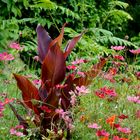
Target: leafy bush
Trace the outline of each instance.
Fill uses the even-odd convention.
[[[62,52],[60,48],[62,44],[62,42],[64,31],[65,23],[59,36],[53,40],[51,38],[42,26],[39,25],[37,28],[38,48],[38,52],[39,60],[42,64],[41,69],[41,86],[38,88],[31,83],[25,76],[17,75],[19,74],[14,74],[15,80],[16,78],[18,88],[21,90],[22,94],[23,101],[22,103],[24,107],[25,107],[27,111],[32,110],[33,116],[33,121],[36,126],[34,132],[37,128],[37,130],[40,140],[42,136],[50,138],[49,131],[54,131],[56,134],[58,139],[65,137],[65,132],[68,140],[70,136],[70,131],[72,127],[72,119],[67,115],[70,115],[68,110],[72,107],[71,100],[73,96],[70,92],[77,90],[77,86],[81,87],[81,86],[85,85],[85,86],[89,84],[92,80],[100,71],[106,63],[106,59],[102,59],[96,64],[92,66],[91,70],[84,72],[84,76],[78,76],[76,71],[70,72],[66,74],[66,59],[71,52],[77,42],[81,37],[82,33],[71,40],[67,44],[64,52]],[[26,135],[28,134],[28,128],[30,131],[30,123],[21,117],[16,111],[13,105],[11,103],[10,106],[23,128],[24,129],[23,134]],[[60,135],[59,133],[60,129],[62,131]]]

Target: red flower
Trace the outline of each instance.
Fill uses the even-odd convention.
[[[117,73],[117,68],[111,68],[108,70],[109,74],[114,75],[118,74]]]
[[[98,130],[96,133],[97,136],[103,136],[108,137],[110,134],[104,130]]]
[[[9,98],[5,98],[4,105],[12,102],[15,100],[14,98],[10,99]]]
[[[95,94],[100,98],[105,98],[105,94],[100,92],[101,91],[96,91]]]
[[[114,57],[113,55],[114,59],[115,59],[123,61],[125,60],[123,56],[119,55],[115,55]]]
[[[124,119],[128,118],[128,116],[123,114],[117,117],[120,119]]]
[[[50,109],[46,106],[41,106],[41,110],[45,111],[47,113],[51,113],[51,109]]]
[[[15,58],[11,55],[13,54],[9,54],[6,52],[2,52],[4,53],[0,53],[0,61],[4,60],[9,61],[14,59]]]
[[[117,95],[114,89],[111,89],[107,87],[103,87],[101,88],[97,91],[94,93],[100,98],[105,98],[106,96],[109,97],[116,97]]]
[[[115,128],[119,128],[120,126],[120,124],[114,124],[113,128],[114,127]]]
[[[74,65],[69,65],[68,64],[67,69],[72,70],[76,70],[78,68]]]

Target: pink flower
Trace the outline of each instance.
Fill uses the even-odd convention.
[[[123,56],[119,55],[115,55],[114,57],[113,55],[113,58],[119,60],[124,61],[125,60]]]
[[[129,50],[131,53],[136,54],[140,54],[140,48],[136,50]]]
[[[84,63],[89,62],[87,60],[83,59],[77,59],[71,63],[74,65]]]
[[[65,112],[64,111],[63,109],[56,109],[55,112],[61,115]]]
[[[88,127],[88,128],[99,129],[102,127],[100,126],[96,123],[91,123],[93,124],[89,124]]]
[[[76,89],[78,92],[79,97],[80,95],[84,95],[90,92],[89,91],[85,86],[78,87],[77,85]]]
[[[33,59],[34,60],[38,62],[39,60],[39,56],[34,56]]]
[[[9,47],[17,50],[21,50],[22,49],[18,43],[14,42],[12,43],[11,43]]]
[[[56,88],[60,88],[61,89],[67,87],[67,84],[62,85],[64,84],[58,84],[57,83]]]
[[[9,54],[6,52],[2,52],[4,53],[0,53],[0,61],[4,60],[9,61],[14,59],[15,58],[11,55],[13,54]]]
[[[4,116],[3,115],[2,113],[4,109],[4,105],[0,100],[0,117]]]
[[[125,126],[125,128],[119,127],[116,129],[121,132],[126,134],[130,134],[131,132],[130,128],[126,128]]]
[[[24,136],[23,132],[17,131],[19,129],[23,130],[25,128],[21,125],[19,125],[10,129],[10,134],[22,137]]]
[[[139,97],[140,98],[139,96],[129,96],[127,97],[128,101],[136,103],[140,103]]]
[[[85,77],[85,73],[80,71],[79,71],[76,73],[80,76]]]
[[[73,107],[75,105],[77,101],[76,96],[74,93],[72,96],[71,94],[71,98],[70,102]]]
[[[118,50],[122,50],[126,47],[124,46],[111,46],[111,49]]]
[[[104,130],[98,130],[96,133],[97,136],[104,136],[108,137],[110,134]]]
[[[36,85],[41,85],[41,80],[37,79],[36,79],[32,81],[34,82],[33,83]]]

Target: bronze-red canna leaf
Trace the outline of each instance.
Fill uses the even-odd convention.
[[[92,69],[91,70],[87,72],[88,76],[93,78],[97,76],[100,72],[106,63],[107,59],[103,58],[100,58],[100,60],[97,64],[93,65]]]
[[[37,107],[37,105],[35,105],[32,103],[34,99],[35,100],[40,100],[40,99],[39,95],[38,90],[25,76],[21,76],[16,74],[14,74],[14,76],[17,82],[17,84],[19,88],[22,92],[22,97],[24,101],[25,104],[37,114],[39,115],[39,111]]]
[[[45,58],[46,55],[49,49],[49,45],[52,40],[51,38],[46,31],[41,25],[38,25],[36,30],[37,34],[38,44],[38,53],[41,64]]]
[[[106,59],[105,58],[101,58],[99,62],[96,64],[92,66],[91,70],[90,70],[86,72],[85,71],[85,76],[83,77],[79,77],[74,79],[73,82],[76,86],[80,86],[84,85],[85,86],[89,85],[92,81],[92,79],[96,77],[100,72],[106,63]]]
[[[61,48],[57,45],[53,46],[49,49],[49,51],[46,56],[45,60],[43,61],[42,68],[41,78],[44,85],[45,84],[47,86],[51,87],[57,84],[58,84],[64,80],[65,76],[66,66],[64,57],[63,52],[59,49]]]
[[[81,37],[83,33],[81,33],[81,34],[75,37],[71,40],[70,40],[66,46],[64,55],[65,59],[66,59],[71,52],[73,48],[74,48],[76,44],[79,40]]]
[[[51,42],[49,45],[49,47],[51,47],[55,45],[58,45],[60,47],[62,45],[62,41],[64,33],[64,27],[65,27],[67,23],[65,23],[62,28],[59,36],[52,41]]]

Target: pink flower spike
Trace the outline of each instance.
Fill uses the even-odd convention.
[[[131,53],[136,54],[140,54],[140,48],[136,50],[129,50]]]
[[[15,58],[11,55],[13,54],[9,54],[6,52],[2,52],[4,53],[0,53],[0,61],[4,61],[2,60],[9,61],[14,59]]]
[[[102,127],[100,126],[96,123],[91,124],[91,122],[88,126],[88,128],[99,129]]]
[[[125,126],[125,128],[119,127],[116,129],[121,132],[126,134],[130,134],[131,132],[130,128],[126,128]]]
[[[111,46],[111,49],[116,50],[122,50],[126,47],[124,46]]]
[[[14,42],[10,44],[9,47],[17,50],[21,50],[22,49],[18,43]]]

